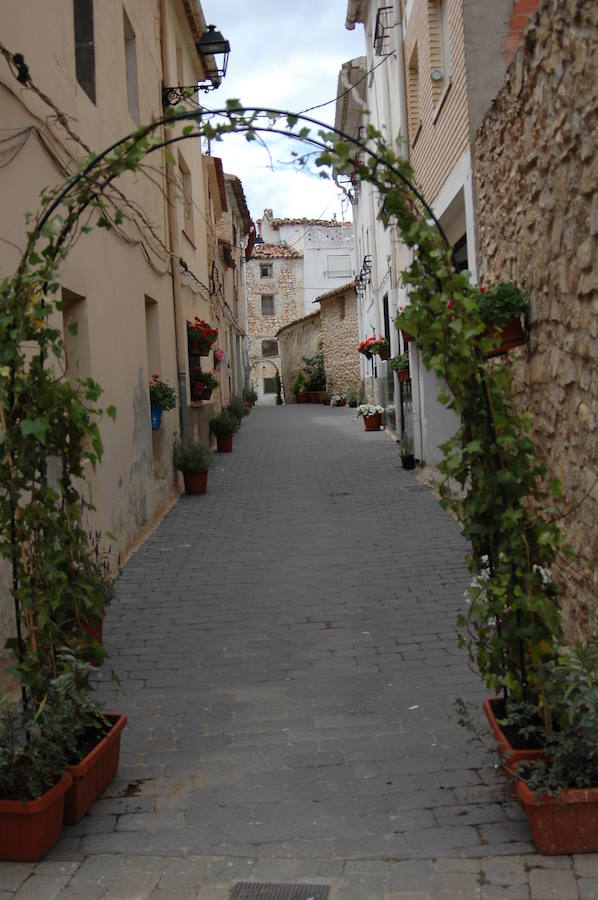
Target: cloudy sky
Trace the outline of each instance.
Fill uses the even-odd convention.
[[[256,0],[248,4],[237,0],[201,0],[207,23],[215,25],[230,42],[231,50],[226,78],[217,91],[198,96],[202,106],[214,109],[223,107],[227,98],[239,98],[246,106],[264,106],[296,112],[335,99],[341,63],[364,54],[363,25],[350,32],[345,27],[347,0]],[[268,137],[269,151],[238,136],[231,136],[212,148],[212,154],[222,156],[225,170],[241,177],[252,218],[257,219],[268,206],[279,217],[331,218],[333,213],[351,220],[351,211],[346,202],[342,208],[338,190],[330,180],[294,171],[290,164],[293,145],[288,139]],[[310,114],[330,124],[334,122],[334,102]]]

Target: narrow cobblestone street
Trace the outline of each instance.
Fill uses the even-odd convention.
[[[322,884],[330,886],[330,900],[551,900],[598,899],[598,856],[543,858],[534,852],[523,815],[488,756],[458,727],[452,703],[458,695],[479,703],[485,692],[456,645],[455,615],[469,579],[464,560],[467,548],[453,519],[441,509],[433,492],[401,467],[396,445],[385,433],[366,433],[352,410],[313,406],[256,408],[241,426],[232,455],[217,455],[206,496],[184,496],[124,568],[104,629],[111,664],[121,681],[123,693],[102,688],[108,706],[128,714],[118,775],[107,794],[77,826],[65,827],[57,848],[40,865],[0,864],[0,900],[143,900],[227,900],[237,881]]]

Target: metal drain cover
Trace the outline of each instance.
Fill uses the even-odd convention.
[[[241,882],[236,885],[229,900],[327,900],[329,893],[329,886],[323,885],[295,884],[275,884],[263,883]]]

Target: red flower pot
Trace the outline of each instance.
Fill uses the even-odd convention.
[[[504,733],[496,718],[494,709],[504,701],[499,697],[486,698],[483,702],[483,709],[497,742],[497,751],[504,764],[510,768],[515,767],[518,763],[523,762],[536,760],[542,756],[543,752],[542,748],[531,748],[523,749],[515,748],[510,742]]]
[[[342,399],[341,401],[340,399],[336,405],[339,407],[345,407],[346,405],[346,400]]]
[[[409,333],[401,329],[401,333],[403,340],[404,344],[410,343],[414,340],[413,336]]]
[[[517,347],[526,344],[526,336],[521,325],[520,319],[512,319],[500,333],[501,339],[501,343],[489,353],[486,356],[487,359],[504,354]],[[488,326],[485,333],[489,336],[493,336],[497,330],[492,326]]]
[[[191,494],[205,494],[207,491],[207,487],[208,469],[195,472],[183,472],[186,493]]]
[[[40,860],[57,842],[62,830],[65,794],[72,784],[72,776],[67,773],[61,780],[37,799],[28,801],[0,800],[0,861],[33,862]]]
[[[212,393],[212,389],[207,387],[204,382],[192,381],[191,384],[191,396],[193,400],[206,400],[210,398]]]
[[[228,435],[226,436],[217,436],[217,448],[218,452],[231,452],[233,448],[233,435]]]
[[[410,371],[408,366],[407,368],[396,370],[396,372],[399,382],[407,382],[410,378]]]
[[[523,781],[518,781],[516,791],[518,797],[525,809],[533,842],[540,853],[548,855],[598,852],[598,787],[566,790],[557,797],[545,796],[538,798]]]
[[[388,348],[383,348],[378,351],[378,354],[381,360],[388,360],[390,357],[390,348],[386,347]]]
[[[379,431],[381,424],[381,413],[377,413],[369,416],[365,415],[363,416],[364,426],[366,431]]]
[[[321,402],[321,399],[322,391],[311,391],[309,392],[310,396],[310,402],[313,404],[317,404]]]
[[[189,338],[189,353],[194,356],[207,357],[210,351],[210,345],[207,345],[197,340]]]
[[[111,729],[89,753],[78,764],[66,766],[66,770],[72,777],[73,783],[66,793],[64,805],[64,824],[76,824],[103,793],[114,778],[119,763],[121,735],[128,721],[125,714],[108,714],[108,718],[114,723]]]
[[[310,392],[306,391],[304,391],[299,394],[299,402],[302,403],[310,403],[311,401]]]

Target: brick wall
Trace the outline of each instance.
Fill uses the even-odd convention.
[[[549,478],[556,475],[565,487],[561,521],[576,557],[561,566],[564,606],[570,626],[585,621],[591,609],[598,610],[597,593],[598,577],[588,566],[598,566],[598,278],[598,159],[595,142],[598,129],[598,5],[592,0],[540,0],[538,24],[530,30],[510,66],[505,84],[479,130],[475,145],[475,161],[479,230],[480,277],[483,284],[511,278],[529,291],[532,306],[530,349],[519,351],[512,365],[512,389],[520,407],[533,412],[533,433],[539,455],[546,464]]]

